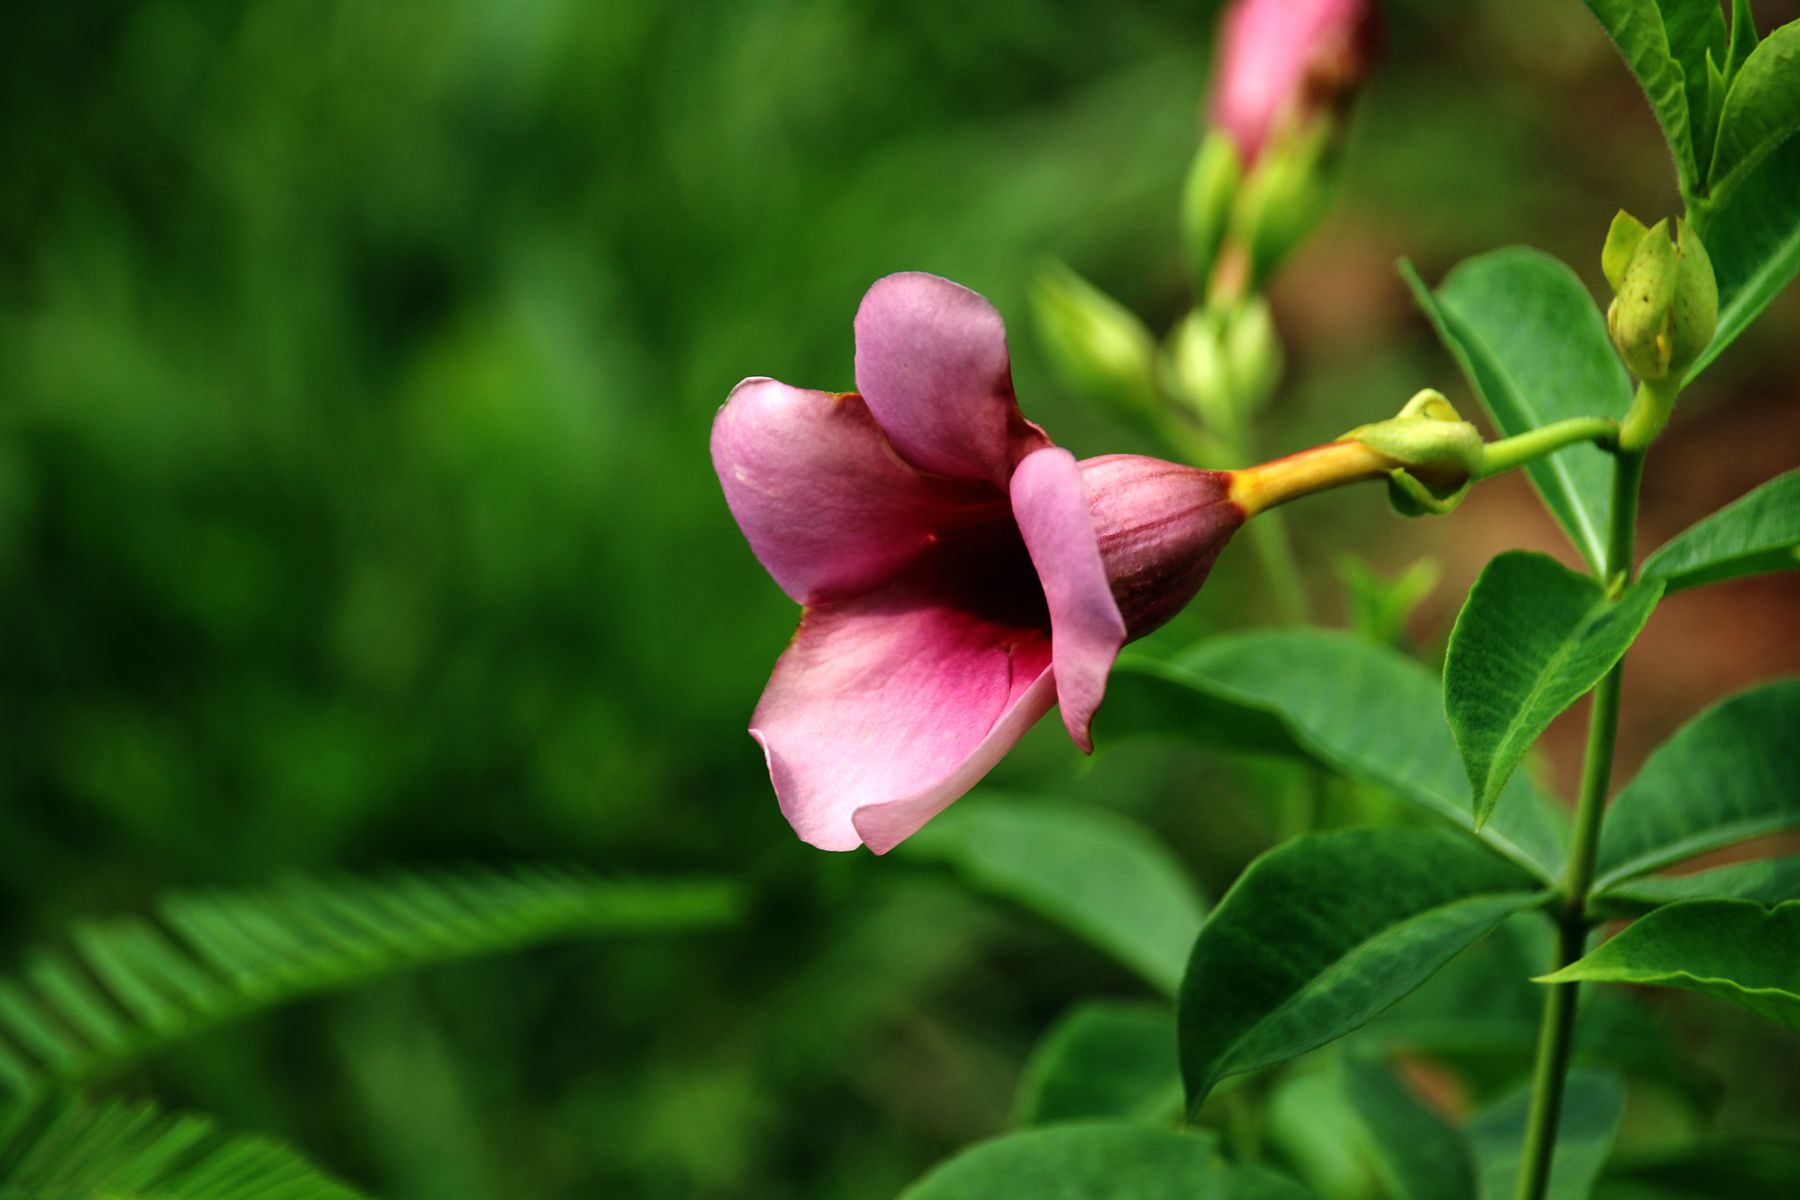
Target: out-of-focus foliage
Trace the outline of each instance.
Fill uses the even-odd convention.
[[[1023,404],[1083,454],[1139,447],[1133,436],[1052,391],[1025,328],[1024,283],[1054,254],[1162,329],[1186,299],[1175,214],[1203,87],[1211,6],[769,0],[755,4],[149,0],[38,7],[10,24],[0,153],[0,934],[9,950],[186,885],[261,884],[284,870],[555,858],[614,873],[731,875],[751,897],[740,925],[678,940],[583,944],[447,967],[244,1023],[151,1061],[120,1085],[294,1141],[334,1173],[388,1198],[888,1196],[952,1149],[1004,1130],[1030,1045],[1078,995],[1144,993],[1128,973],[918,861],[826,856],[798,844],[778,815],[743,723],[794,618],[729,521],[704,454],[710,414],[740,376],[851,387],[850,315],[870,280],[895,268],[931,269],[983,290],[1008,314]],[[1258,443],[1282,449],[1332,436],[1451,376],[1388,264],[1409,253],[1429,279],[1474,250],[1527,240],[1600,277],[1591,242],[1618,206],[1661,212],[1673,203],[1653,126],[1599,31],[1573,3],[1389,4],[1389,59],[1356,119],[1334,215],[1277,288],[1274,316],[1295,349]],[[1195,749],[1140,744],[1111,751],[1071,785],[1067,741],[1040,729],[1004,773],[1151,817],[1215,895],[1270,837],[1269,770]],[[1312,563],[1380,530],[1384,565],[1415,559],[1433,532],[1395,526],[1373,493],[1312,509],[1297,533]],[[1255,617],[1255,573],[1221,568],[1172,638]],[[1716,402],[1788,344],[1771,316],[1708,372]],[[1721,1112],[1750,1131],[1791,1127],[1796,1099],[1763,1094],[1736,1080]],[[1769,1050],[1710,1013],[1706,1061],[1722,1080]]]

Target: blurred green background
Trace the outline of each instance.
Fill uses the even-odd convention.
[[[741,376],[851,388],[850,318],[865,286],[892,269],[934,270],[987,293],[1010,319],[1018,389],[1028,412],[1081,455],[1143,447],[1050,382],[1025,318],[1024,287],[1046,256],[1061,257],[1164,329],[1187,302],[1174,207],[1195,136],[1215,6],[945,0],[716,2],[152,0],[38,7],[14,23],[0,139],[0,933],[12,949],[183,884],[261,882],[285,870],[550,858],[624,874],[725,876],[744,882],[751,907],[737,928],[680,939],[567,946],[444,969],[281,1012],[168,1055],[122,1084],[293,1139],[321,1162],[391,1197],[884,1197],[954,1147],[1001,1129],[1030,1042],[1076,995],[1136,992],[1125,973],[915,861],[821,854],[798,843],[780,818],[744,723],[796,614],[754,562],[723,505],[705,451],[711,413]],[[1388,56],[1354,122],[1338,208],[1274,293],[1291,369],[1258,439],[1274,455],[1393,412],[1420,385],[1468,395],[1391,270],[1407,254],[1431,280],[1470,252],[1525,241],[1564,256],[1599,290],[1598,245],[1615,207],[1661,216],[1677,201],[1654,123],[1600,31],[1575,0],[1389,3]],[[1791,295],[1719,363],[1650,469],[1646,545],[1793,463],[1796,307]],[[1145,740],[1085,760],[1043,728],[999,772],[1007,785],[1088,797],[1150,818],[1216,893],[1272,835],[1252,769]],[[1627,761],[1715,695],[1800,665],[1791,578],[1687,594],[1657,615],[1627,697]],[[1508,481],[1445,522],[1402,523],[1373,491],[1292,512],[1321,615],[1341,620],[1336,558],[1352,548],[1389,570],[1431,553],[1445,572],[1413,633],[1433,653],[1475,569],[1501,547],[1557,545],[1522,484]],[[1791,1130],[1800,1098],[1770,1073],[1755,1019],[1709,1006],[1693,1047],[1722,1082],[1725,1121]],[[1230,553],[1171,641],[1261,617],[1253,560]],[[1764,27],[1800,13],[1763,0]],[[1551,777],[1570,770],[1552,732]]]

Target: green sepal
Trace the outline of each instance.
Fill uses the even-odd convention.
[[[1602,253],[1602,269],[1608,282],[1615,292],[1620,289],[1627,266],[1634,252],[1648,232],[1648,227],[1624,209],[1620,209],[1615,216],[1608,231]]]
[[[1198,291],[1204,292],[1214,269],[1220,247],[1230,223],[1233,205],[1242,177],[1241,161],[1235,144],[1229,135],[1215,129],[1203,139],[1186,177],[1180,211],[1182,240]]]
[[[1460,505],[1472,486],[1472,478],[1465,478],[1461,484],[1448,491],[1438,491],[1403,468],[1397,468],[1388,474],[1388,498],[1391,506],[1398,515],[1413,517],[1447,515]]]

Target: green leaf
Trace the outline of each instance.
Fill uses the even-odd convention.
[[[1510,915],[1542,900],[1534,879],[1463,834],[1406,827],[1379,827],[1307,834],[1263,854],[1249,866],[1202,928],[1194,944],[1178,1002],[1181,1063],[1190,1109],[1197,1107],[1220,1078],[1290,1059],[1356,1029],[1416,988],[1443,964]]]
[[[579,871],[529,869],[398,874],[375,880],[292,878],[263,891],[179,893],[160,903],[158,922],[130,916],[76,926],[73,954],[47,949],[29,955],[23,980],[0,978],[0,1099],[28,1099],[59,1083],[88,1080],[215,1027],[301,996],[353,986],[397,971],[568,938],[607,934],[671,931],[718,925],[734,917],[738,904],[734,890],[713,882],[661,883],[605,880]]]
[[[1706,1142],[1611,1167],[1607,1173],[1607,1187],[1601,1194],[1608,1200],[1718,1200],[1719,1196],[1736,1200],[1792,1200],[1795,1181],[1800,1179],[1800,1145],[1751,1137]]]
[[[1714,267],[1720,304],[1717,328],[1713,340],[1688,370],[1686,380],[1690,385],[1717,356],[1736,339],[1800,271],[1800,139],[1791,138],[1745,174],[1727,195],[1694,207],[1693,216],[1701,220],[1705,244]]]
[[[1402,1084],[1387,1065],[1368,1055],[1351,1055],[1346,1058],[1343,1079],[1344,1090],[1365,1131],[1370,1159],[1386,1191],[1398,1200],[1477,1200],[1473,1153],[1464,1135]]]
[[[1800,20],[1778,28],[1751,51],[1728,88],[1708,178],[1709,195],[1723,197],[1767,155],[1800,129]]]
[[[1576,962],[1538,981],[1547,983],[1608,982],[1681,987],[1727,1000],[1769,1018],[1800,1029],[1800,899],[1768,908],[1749,900],[1692,900],[1655,909]]]
[[[1727,26],[1718,0],[1656,0],[1664,21],[1670,52],[1682,72],[1689,131],[1696,167],[1703,168],[1710,161],[1720,110],[1711,97],[1707,69],[1709,57],[1715,63],[1724,63],[1727,53]]]
[[[1636,915],[1665,904],[1694,899],[1743,899],[1769,904],[1800,898],[1800,855],[1735,863],[1684,875],[1635,878],[1596,893],[1595,900],[1608,915]]]
[[[1090,999],[1069,1010],[1041,1039],[1024,1068],[1014,1118],[1022,1126],[1090,1118],[1161,1118],[1180,1112],[1181,1088],[1176,1062],[1176,1035],[1173,1014],[1163,1005]]]
[[[1487,937],[1451,961],[1418,990],[1354,1035],[1357,1046],[1429,1056],[1463,1066],[1469,1071],[1506,1079],[1529,1069],[1536,1047],[1543,1000],[1542,989],[1530,981],[1553,960],[1554,938],[1550,925],[1534,912],[1506,920]],[[1698,1078],[1687,1069],[1666,1027],[1649,1016],[1644,1006],[1618,992],[1584,994],[1577,1011],[1574,1053],[1577,1065],[1622,1070],[1693,1092]]]
[[[1438,584],[1442,573],[1436,561],[1428,558],[1417,560],[1392,577],[1385,577],[1359,557],[1346,553],[1337,558],[1337,573],[1346,588],[1349,627],[1375,642],[1397,645],[1404,640],[1406,623],[1412,614]]]
[[[902,1192],[899,1200],[1307,1200],[1302,1188],[1258,1167],[1224,1163],[1211,1137],[1125,1122],[1085,1122],[1024,1131],[976,1145],[955,1155]]]
[[[986,795],[967,800],[946,811],[903,845],[906,854],[952,865],[970,885],[1014,902],[1060,926],[1109,955],[1170,996],[1177,990],[1188,950],[1206,909],[1180,862],[1150,830],[1122,814],[1105,809],[1043,799]]]
[[[1654,580],[1629,588],[1616,603],[1593,578],[1575,573],[1542,554],[1514,550],[1495,557],[1478,577],[1452,631],[1444,668],[1444,697],[1448,718],[1467,770],[1477,826],[1486,822],[1512,772],[1551,721],[1599,682],[1631,646],[1661,596],[1663,583]]]
[[[362,1194],[314,1167],[286,1146],[265,1138],[223,1133],[211,1118],[192,1114],[167,1115],[145,1102],[94,1105],[73,1098],[17,1112],[0,1123],[0,1196],[8,1200],[279,1200],[359,1200]]]
[[[1665,592],[1771,571],[1800,567],[1800,468],[1777,477],[1686,529],[1657,550],[1643,565],[1641,578],[1665,580]]]
[[[1315,1063],[1315,1069],[1281,1072],[1263,1103],[1262,1133],[1268,1145],[1278,1152],[1278,1160],[1286,1163],[1304,1185],[1332,1200],[1364,1200],[1369,1191],[1361,1141],[1361,1128],[1342,1087],[1335,1055]]]
[[[1623,1113],[1624,1089],[1614,1076],[1596,1072],[1574,1071],[1566,1081],[1546,1200],[1587,1200],[1611,1150]],[[1497,1199],[1514,1196],[1531,1090],[1527,1087],[1509,1094],[1473,1118],[1467,1131],[1476,1153],[1482,1196]]]
[[[1649,757],[1637,776],[1616,799],[1603,826],[1597,862],[1596,889],[1604,890],[1621,881],[1735,842],[1800,826],[1800,758],[1791,751],[1791,738],[1800,725],[1800,678],[1773,683],[1735,695],[1698,715]]]
[[[1171,663],[1128,654],[1120,658],[1100,717],[1111,724],[1114,704],[1133,714],[1157,705],[1156,729],[1233,752],[1282,753],[1304,757],[1357,782],[1384,789],[1468,830],[1465,772],[1444,715],[1440,684],[1435,674],[1418,661],[1349,633],[1316,629],[1255,631],[1207,639]],[[1567,819],[1521,774],[1505,788],[1506,800],[1478,836],[1547,881],[1560,875]]]
[[[1700,174],[1691,130],[1689,92],[1685,89],[1683,68],[1672,45],[1675,31],[1665,26],[1665,12],[1671,25],[1679,25],[1687,33],[1692,24],[1690,13],[1702,3],[1711,3],[1719,30],[1716,58],[1724,53],[1723,22],[1715,0],[1660,0],[1626,0],[1584,0],[1617,47],[1642,88],[1663,131],[1675,161],[1679,185],[1684,195],[1696,191]],[[1700,45],[1694,58],[1702,58],[1707,46]]]
[[[1632,402],[1631,385],[1606,331],[1605,320],[1576,274],[1554,258],[1526,247],[1512,247],[1483,254],[1457,266],[1433,294],[1407,262],[1400,265],[1417,301],[1460,366],[1502,436],[1513,436],[1568,417],[1624,418]],[[1603,562],[1610,509],[1612,465],[1607,453],[1585,442],[1531,462],[1525,469],[1535,489],[1589,564],[1597,569]]]

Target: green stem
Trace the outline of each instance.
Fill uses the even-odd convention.
[[[1624,663],[1622,658],[1594,689],[1574,834],[1565,874],[1562,910],[1557,914],[1558,942],[1555,967],[1559,968],[1577,960],[1585,951],[1589,921],[1587,906],[1613,762],[1621,700]],[[1548,984],[1541,1020],[1531,1100],[1516,1192],[1516,1200],[1542,1200],[1547,1193],[1573,1036],[1579,984]],[[1611,521],[1601,581],[1612,590],[1629,582],[1632,574],[1637,507],[1643,464],[1642,451],[1616,452]]]
[[[1267,512],[1248,524],[1247,531],[1261,568],[1273,594],[1278,620],[1284,624],[1302,624],[1309,619],[1304,581],[1282,513]]]
[[[1609,446],[1615,443],[1619,432],[1618,422],[1601,418],[1572,418],[1544,426],[1512,437],[1491,442],[1484,446],[1479,477],[1484,478],[1513,469],[1553,451],[1582,442],[1596,442]]]

